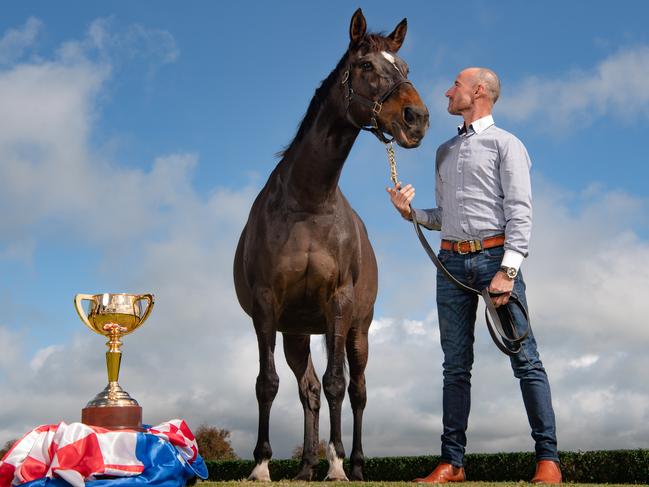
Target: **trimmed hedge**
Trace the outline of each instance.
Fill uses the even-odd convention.
[[[645,449],[632,450],[595,451],[585,452],[560,452],[562,473],[565,482],[588,483],[606,483],[649,484],[649,450]],[[535,458],[532,452],[519,453],[467,454],[465,458],[465,470],[470,481],[529,481],[534,474],[535,466]],[[364,474],[367,481],[407,481],[427,475],[439,462],[439,456],[419,456],[415,457],[397,457],[369,458],[365,460]],[[254,460],[233,460],[229,461],[206,461],[210,481],[240,480],[247,478],[254,466]],[[297,474],[300,460],[271,460],[269,467],[271,476],[274,480],[291,479]],[[315,479],[322,480],[326,475],[329,466],[325,460],[321,460],[316,469]],[[348,460],[345,460],[345,470],[349,473],[350,466]]]

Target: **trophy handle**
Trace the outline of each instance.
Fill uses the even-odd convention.
[[[95,329],[90,323],[86,315],[83,310],[81,303],[83,300],[93,301],[95,296],[87,294],[77,294],[74,301],[76,310],[78,315],[84,324],[91,330],[96,333],[99,333]]]
[[[151,312],[154,302],[154,298],[152,294],[145,294],[139,295],[135,298],[134,304],[141,300],[145,300],[148,302],[147,307],[142,316],[139,323],[141,325],[147,319]]]

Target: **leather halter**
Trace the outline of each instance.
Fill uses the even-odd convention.
[[[397,88],[404,84],[412,84],[401,72],[397,67],[399,78],[381,95],[376,97],[376,99],[371,99],[358,94],[353,90],[350,75],[351,66],[344,72],[341,84],[347,87],[347,93],[345,97],[346,107],[346,114],[349,121],[359,129],[368,131],[372,133],[382,142],[386,144],[394,141],[394,137],[388,140],[378,126],[377,117],[381,112],[383,103],[388,99]],[[355,101],[369,108],[371,112],[370,124],[359,124],[352,118],[349,112],[350,104]]]

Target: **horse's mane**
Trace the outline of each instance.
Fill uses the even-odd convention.
[[[340,71],[345,68],[348,62],[348,57],[350,46],[331,73],[324,79],[316,90],[312,99],[302,120],[299,125],[298,130],[291,143],[284,149],[276,154],[279,157],[286,157],[294,146],[300,143],[304,135],[313,123],[322,103],[324,102],[334,85]],[[391,39],[387,37],[382,33],[367,33],[360,42],[357,49],[364,54],[369,52],[385,50],[394,52],[397,47]]]

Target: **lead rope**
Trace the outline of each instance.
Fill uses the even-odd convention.
[[[393,183],[397,186],[398,180],[395,155],[392,141],[385,144],[388,158],[390,169],[390,177]]]
[[[531,362],[521,345],[523,340],[528,336],[531,326],[526,308],[522,304],[514,293],[511,294],[509,302],[520,309],[528,324],[527,328],[520,336],[516,329],[512,312],[509,308],[505,308],[508,316],[506,322],[507,330],[504,329],[498,312],[494,305],[487,287],[481,292],[464,284],[456,279],[439,260],[419,228],[419,224],[413,212],[412,217],[415,231],[428,256],[437,268],[454,284],[461,289],[481,296],[485,302],[485,317],[489,334],[499,350],[512,357],[522,351],[527,361],[534,369],[539,367]],[[390,170],[390,178],[396,187],[398,181],[395,153],[392,142],[385,142]]]

